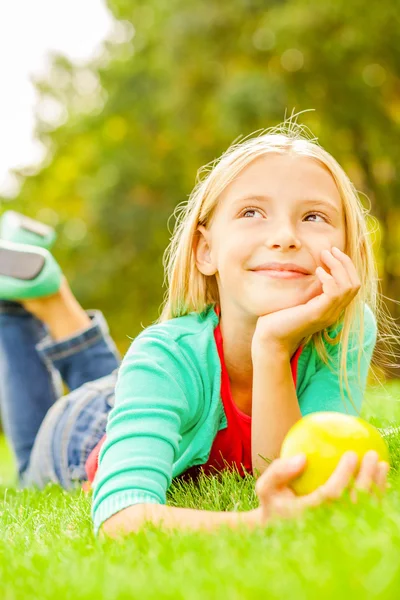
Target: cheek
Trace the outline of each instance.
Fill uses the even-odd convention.
[[[334,234],[326,236],[322,238],[310,248],[310,252],[314,258],[316,266],[324,266],[326,269],[326,266],[321,257],[321,251],[326,250],[331,251],[332,247],[335,246],[339,248],[340,250],[345,251],[345,246],[343,241],[343,237],[339,234]]]
[[[243,265],[247,264],[248,260],[254,253],[249,247],[248,241],[247,243],[237,236],[235,238],[228,240],[220,250],[220,257],[221,261],[225,266],[227,265],[234,268],[243,268]]]
[[[327,239],[328,249],[331,250],[332,246],[337,246],[340,250],[345,251],[346,241],[346,237],[344,232],[340,230],[336,230],[332,232],[332,233]]]
[[[251,257],[244,253],[243,247],[238,241],[238,243],[225,246],[223,251],[220,253],[218,263],[218,269],[221,280],[231,287],[236,288],[242,285],[246,274],[245,272],[251,263]]]

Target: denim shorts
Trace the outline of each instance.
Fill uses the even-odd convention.
[[[118,369],[112,373],[94,381],[88,382],[66,395],[58,399],[48,412],[37,435],[28,469],[22,474],[21,481],[23,486],[35,486],[42,487],[51,482],[57,483],[66,489],[72,489],[81,485],[83,481],[87,479],[85,464],[89,455],[105,433],[108,414],[114,404],[115,399],[114,395]]]

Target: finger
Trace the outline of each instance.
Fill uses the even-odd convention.
[[[356,294],[358,290],[353,288],[351,283],[345,283],[338,281],[334,276],[329,274],[321,267],[317,267],[316,273],[322,284],[324,294],[329,297],[331,311],[329,317],[327,313],[325,315],[328,324],[332,324],[336,322],[345,308],[349,303],[349,302]]]
[[[323,250],[321,253],[321,258],[324,263],[330,268],[331,274],[337,282],[339,286],[342,291],[349,291],[349,292],[353,290],[353,285],[350,278],[348,273],[343,263],[337,258],[328,250]]]
[[[339,287],[334,277],[328,273],[323,267],[319,266],[316,269],[315,273],[320,280],[323,288],[323,292],[329,296],[331,302],[336,300],[342,295]]]
[[[387,490],[388,486],[388,482],[387,477],[390,469],[390,465],[386,461],[382,461],[378,463],[375,478],[375,482],[379,490],[383,493]]]
[[[364,475],[362,474],[360,469],[359,477],[361,476],[365,478],[360,487],[355,485],[349,494],[353,503],[357,502],[360,490],[373,493],[379,500],[388,488],[387,476],[390,466],[386,461],[379,462],[377,461],[371,476],[372,481],[369,487],[366,478],[366,472],[365,459],[363,460],[362,469],[364,466]]]
[[[371,491],[375,478],[376,469],[378,465],[379,459],[377,452],[371,450],[366,453],[363,458],[361,464],[359,472],[354,484],[354,488],[357,490],[362,490],[367,492]]]
[[[306,464],[306,457],[304,454],[300,454],[293,457],[287,458],[278,458],[273,461],[257,481],[255,487],[255,491],[259,497],[267,495],[274,491],[279,487],[284,486],[297,477],[303,470]]]
[[[336,283],[331,275],[330,275],[321,267],[317,267],[316,274],[322,285],[323,292],[313,297],[306,303],[297,307],[299,317],[307,321],[311,328],[311,332],[319,331],[329,325],[336,322],[338,318],[338,306],[339,306],[339,316],[341,311],[341,306],[339,302],[340,293]]]
[[[344,491],[349,485],[352,482],[354,473],[358,465],[358,457],[356,453],[352,451],[348,451],[343,454],[335,470],[326,483],[319,487],[315,491],[301,499],[303,502],[309,506],[315,506],[327,500],[334,500],[340,498]]]
[[[353,286],[359,288],[361,284],[356,268],[351,258],[345,253],[338,248],[333,245],[331,252],[336,258],[342,262],[346,269]]]
[[[321,267],[318,266],[315,273],[322,283],[323,294],[316,298],[326,299],[324,313],[324,320],[328,323],[335,322],[337,319],[337,311],[342,309],[342,305],[346,306],[348,302],[346,300],[339,286],[333,276],[329,274]],[[311,302],[315,301],[315,298],[310,301]]]
[[[358,475],[350,492],[350,498],[353,504],[357,503],[360,492],[365,493],[369,493],[374,490],[375,480],[378,467],[378,454],[374,451],[368,451],[362,459]]]

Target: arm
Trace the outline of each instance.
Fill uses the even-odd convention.
[[[258,509],[242,512],[220,512],[168,506],[164,505],[138,504],[127,508],[114,515],[104,522],[101,528],[101,534],[112,537],[138,531],[147,521],[156,525],[160,525],[165,529],[171,530],[175,529],[212,531],[224,525],[233,528],[243,525],[251,529],[261,522]]]
[[[373,460],[366,454],[360,469],[358,467],[358,456],[353,452],[345,452],[336,469],[326,483],[307,496],[296,496],[289,486],[290,482],[298,477],[304,469],[306,462],[304,455],[275,460],[257,481],[255,490],[260,502],[260,507],[247,512],[216,512],[164,506],[140,504],[126,508],[104,522],[100,531],[102,536],[116,537],[132,532],[136,532],[147,520],[168,529],[213,530],[222,525],[234,528],[243,524],[250,529],[262,526],[276,519],[284,519],[297,517],[307,508],[318,506],[326,501],[338,500],[355,479],[355,470],[359,471],[356,481],[357,488],[372,492],[374,483],[383,493],[386,488],[386,477],[389,465],[383,462],[379,463],[376,452]]]
[[[92,516],[96,533],[103,522],[120,511],[136,504],[166,504],[166,492],[171,484],[173,465],[178,453],[183,430],[192,422],[201,395],[195,376],[188,379],[190,371],[185,371],[186,357],[179,345],[161,329],[149,328],[134,340],[120,367],[115,392],[115,405],[109,414],[106,433],[107,437],[99,455],[99,468],[93,484]]]
[[[290,356],[283,350],[276,348],[272,345],[265,347],[253,354],[253,387],[252,410],[252,460],[253,470],[257,469],[262,474],[269,465],[262,457],[273,459],[279,456],[281,445],[288,431],[302,416],[299,406],[290,366]]]
[[[370,363],[377,336],[377,325],[376,320],[369,306],[365,304],[364,313],[364,333],[359,374],[358,363],[360,344],[357,326],[350,338],[347,356],[347,370],[351,397],[356,406],[356,411],[349,400],[349,396],[344,385],[345,405],[342,400],[339,382],[339,359],[340,343],[334,346],[326,345],[333,362],[335,371],[320,361],[306,388],[297,398],[290,367],[290,359],[286,351],[270,344],[253,351],[253,395],[252,418],[252,465],[262,473],[269,466],[258,454],[271,459],[279,455],[282,442],[290,427],[303,416],[318,411],[333,411],[357,415],[361,407]],[[342,325],[330,334],[335,337]]]

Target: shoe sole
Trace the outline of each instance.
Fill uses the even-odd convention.
[[[16,279],[28,281],[35,279],[42,271],[46,262],[44,257],[30,252],[18,251],[0,248],[0,275]]]
[[[0,240],[0,299],[4,300],[19,301],[43,297],[56,293],[60,287],[62,279],[62,272],[54,257],[46,249],[31,245],[21,244]]]

